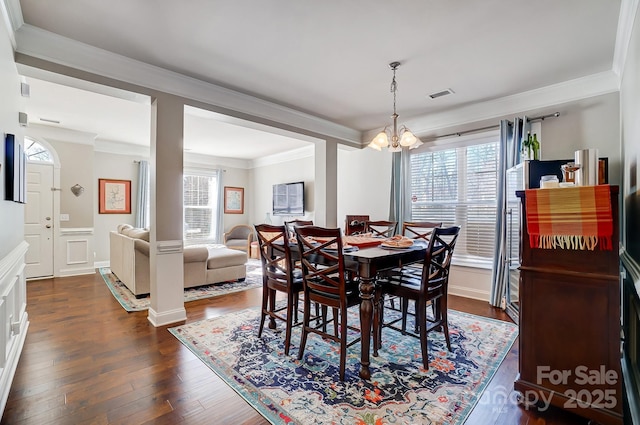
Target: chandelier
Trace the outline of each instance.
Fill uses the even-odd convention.
[[[392,129],[387,126],[379,133],[375,136],[368,146],[379,151],[388,146],[390,152],[400,152],[404,146],[410,149],[415,148],[423,144],[407,127],[403,125],[398,129],[397,121],[398,115],[396,112],[396,94],[397,90],[396,73],[396,69],[400,66],[400,62],[395,61],[389,64],[393,72],[393,78],[391,84],[390,90],[393,94],[393,115],[391,116],[393,120]]]

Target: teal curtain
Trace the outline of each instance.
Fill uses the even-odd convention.
[[[396,152],[392,154],[392,166],[391,185],[390,202],[389,221],[397,221],[397,231],[401,232],[404,221],[410,221],[411,217],[411,207],[410,200],[411,196],[410,189],[410,156],[408,148],[403,148],[401,152]]]
[[[135,220],[135,226],[138,228],[148,228],[150,219],[149,214],[149,196],[150,188],[149,183],[150,181],[148,161],[142,160],[139,163],[137,197],[137,204]]]
[[[517,150],[516,143],[519,139],[514,136],[514,128],[518,128],[518,122],[514,126],[507,120],[500,121],[500,134],[497,193],[497,213],[495,231],[495,255],[493,260],[492,275],[492,284],[490,300],[490,304],[497,307],[501,306],[508,280],[507,260],[508,260],[505,217],[506,211],[506,198],[505,194],[506,180],[506,170],[512,166],[517,159],[513,152]]]

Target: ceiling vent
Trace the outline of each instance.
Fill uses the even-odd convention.
[[[455,92],[451,89],[450,88],[434,93],[433,93],[428,96],[432,99],[435,99],[444,96],[449,95],[454,93]]]

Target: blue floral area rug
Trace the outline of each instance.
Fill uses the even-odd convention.
[[[264,329],[262,338],[258,338],[259,314],[258,310],[246,310],[241,312],[171,328],[170,332],[176,337],[272,424],[334,424],[367,425],[398,424],[463,424],[517,337],[517,325],[450,310],[449,319],[452,353],[447,350],[443,334],[435,331],[429,334],[429,370],[423,370],[419,340],[387,328],[383,329],[383,346],[378,357],[371,357],[371,379],[366,381],[359,378],[360,343],[348,348],[345,382],[339,380],[339,345],[313,334],[309,335],[303,360],[297,361],[300,327],[294,327],[290,356],[283,355],[284,323],[278,322],[278,330]],[[350,310],[349,322],[359,324],[357,307]],[[385,317],[395,314],[387,308]]]
[[[184,294],[184,301],[187,302],[207,298],[212,298],[230,293],[242,291],[262,286],[262,276],[260,263],[254,260],[250,260],[247,264],[247,270],[246,279],[242,282],[233,281],[185,289]],[[100,268],[99,271],[112,294],[125,310],[129,312],[147,310],[150,305],[150,299],[148,295],[137,299],[128,288],[113,274],[109,268]]]

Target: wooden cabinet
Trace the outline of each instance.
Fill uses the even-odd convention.
[[[529,235],[527,230],[526,191],[516,192],[522,203],[522,236],[521,242],[519,374],[514,386],[526,399],[542,408],[549,403],[605,425],[622,423],[623,400],[621,367],[620,282],[618,249],[619,243],[618,186],[610,186],[613,221],[613,250],[538,249],[529,247]]]

